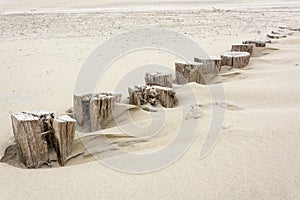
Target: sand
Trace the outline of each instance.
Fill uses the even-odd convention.
[[[69,161],[66,167],[61,168],[54,164],[52,168],[46,167],[35,170],[27,170],[4,163],[0,163],[0,189],[1,199],[31,199],[52,198],[63,199],[67,198],[82,199],[213,199],[300,199],[300,133],[300,108],[298,99],[300,98],[299,72],[300,68],[300,32],[294,32],[285,39],[275,40],[263,50],[256,49],[249,65],[245,69],[228,71],[222,78],[227,102],[220,101],[216,106],[225,110],[225,119],[220,137],[213,151],[204,159],[198,158],[212,118],[212,103],[207,87],[193,83],[175,88],[180,101],[180,106],[167,111],[165,126],[156,137],[144,138],[124,136],[121,130],[115,127],[109,128],[104,131],[115,144],[130,152],[150,152],[155,151],[169,144],[175,138],[178,128],[178,120],[186,120],[190,123],[198,122],[197,135],[188,151],[172,165],[155,172],[139,175],[130,174],[116,171],[98,162],[87,152]],[[247,39],[263,38],[266,34],[280,26],[296,26],[300,24],[299,5],[293,1],[268,1],[258,4],[247,1],[240,1],[232,5],[225,2],[204,2],[206,9],[197,8],[191,10],[193,3],[163,2],[169,10],[154,9],[155,2],[144,1],[141,8],[136,3],[87,1],[81,3],[70,1],[45,3],[17,1],[13,4],[1,0],[0,31],[0,88],[0,154],[3,155],[6,148],[14,143],[9,113],[25,110],[47,110],[62,114],[72,106],[72,96],[77,76],[82,65],[92,51],[102,42],[119,33],[136,28],[140,28],[148,24],[155,27],[166,28],[187,35],[200,44],[210,55],[215,56],[230,50],[231,44]],[[148,59],[161,63],[173,68],[176,57],[155,52],[143,52],[125,56],[124,60],[117,61],[111,69],[114,74],[114,80],[110,75],[102,80],[99,89],[113,90],[117,80],[123,75],[116,72],[118,66],[133,67]],[[103,134],[92,133],[96,135],[84,137],[85,144],[102,159],[122,158],[122,153],[110,144],[103,149]],[[156,112],[148,112],[121,104],[122,109],[128,109],[134,122],[143,127],[154,121],[161,121],[164,111],[158,107]],[[120,115],[121,127],[131,133],[132,122],[124,115]],[[74,146],[74,154],[84,151],[81,140],[76,139]],[[190,87],[196,93],[198,107],[192,104],[190,98],[191,94]],[[150,137],[153,133],[153,129],[148,128],[139,133]],[[186,119],[181,119],[180,111],[187,111]],[[91,8],[96,8],[106,12],[95,12]],[[142,82],[142,76],[135,81]],[[77,132],[77,138],[83,135]]]

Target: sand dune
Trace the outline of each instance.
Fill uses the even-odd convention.
[[[248,67],[241,70],[227,68],[221,73],[227,101],[212,102],[208,87],[192,83],[175,89],[181,104],[173,109],[164,110],[159,108],[154,112],[128,107],[131,120],[123,113],[119,117],[121,123],[119,128],[112,123],[104,131],[84,136],[78,131],[73,153],[77,156],[69,160],[66,167],[62,168],[55,163],[50,167],[34,170],[23,169],[22,164],[18,163],[15,147],[8,149],[10,163],[0,163],[0,191],[2,199],[81,198],[114,199],[259,199],[300,199],[300,153],[299,148],[300,136],[299,132],[300,110],[299,100],[300,96],[299,74],[300,66],[300,32],[294,32],[285,39],[275,40],[264,49],[256,49]],[[71,14],[55,13],[28,15],[24,14],[0,15],[0,58],[1,62],[0,127],[0,151],[3,156],[6,147],[14,144],[9,113],[24,110],[34,110],[41,109],[63,113],[72,105],[72,96],[77,75],[86,58],[100,43],[114,35],[133,28],[143,27],[147,24],[180,32],[194,39],[211,55],[218,55],[230,49],[231,44],[247,39],[261,38],[279,26],[294,26],[300,23],[299,10],[295,8],[261,8],[255,12],[241,8],[237,10],[212,10],[140,12],[76,13]],[[179,125],[178,120],[184,120],[191,123],[198,119],[197,135],[191,147],[180,159],[170,166],[156,172],[140,175],[135,175],[114,171],[95,159],[90,153],[95,153],[99,159],[122,159],[122,150],[137,153],[152,152],[162,148],[175,139]],[[225,110],[225,119],[221,135],[213,151],[203,160],[199,159],[200,151],[211,122],[213,105]],[[131,119],[142,128],[152,122],[166,119],[164,127],[153,137],[153,129],[138,131],[132,130]],[[169,64],[171,69],[176,58],[172,57],[162,58],[153,53],[153,61]],[[18,8],[29,9],[28,4],[19,7],[19,1],[14,5],[2,4],[2,8],[13,9]],[[132,66],[140,61],[128,57],[120,63]],[[63,7],[67,5],[55,1],[41,7]],[[191,103],[191,91],[196,92],[197,104]],[[65,3],[70,6],[82,6],[77,2],[70,1]],[[84,5],[91,6],[98,5],[97,1],[89,1]],[[111,143],[104,143],[103,137],[110,139]],[[107,81],[105,87],[107,88],[114,83]],[[188,113],[182,119],[181,111]],[[122,128],[133,135],[124,134]],[[277,5],[287,3],[281,0]],[[178,145],[188,142],[183,140]],[[211,7],[215,4],[206,3]],[[30,5],[36,5],[33,0]],[[166,113],[165,119],[161,113]]]

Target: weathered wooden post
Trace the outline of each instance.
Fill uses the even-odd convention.
[[[176,78],[176,82],[179,84],[185,84],[189,82],[195,82],[201,84],[205,84],[206,82],[204,77],[202,73],[203,64],[201,63],[192,62],[188,63],[183,63],[177,62],[176,64],[175,62]]]
[[[218,74],[220,72],[221,68],[221,58],[212,56],[208,56],[210,57],[195,57],[194,60],[196,62],[202,63],[203,64],[202,71],[203,74]]]
[[[177,103],[177,99],[175,95],[176,94],[171,88],[159,86],[134,86],[128,88],[129,96],[129,103],[133,105],[140,106],[149,103],[154,106],[156,105],[158,101],[160,102],[163,107],[168,108],[172,108]]]
[[[28,113],[24,113],[16,113],[11,115],[13,130],[17,145],[19,149],[21,160],[27,168],[38,168],[42,166],[48,159],[48,148],[44,133],[44,125],[42,121],[39,116],[35,116]]]
[[[221,55],[222,62],[222,66],[227,65],[227,66],[231,66],[235,68],[243,68],[249,64],[250,58],[250,54],[247,52],[228,52],[230,53],[225,53]]]
[[[268,43],[271,44],[271,40],[269,39],[256,39],[254,40],[248,40],[241,42],[244,44],[252,44],[256,46],[257,47],[266,47],[267,42]]]
[[[252,55],[254,47],[252,44],[238,44],[236,45],[232,45],[231,53],[232,52],[247,52],[251,55]]]
[[[74,113],[74,117],[76,120],[78,125],[82,127],[86,128],[89,126],[90,120],[90,116],[89,109],[90,99],[91,99],[93,95],[89,93],[88,94],[78,95],[73,95],[73,103]]]
[[[171,88],[173,87],[172,82],[172,73],[162,72],[155,72],[151,73],[146,73],[145,75],[145,79],[146,85],[152,86],[155,85],[166,87],[170,87]]]
[[[156,97],[160,102],[162,106],[166,108],[170,108],[174,107],[174,106],[177,102],[177,98],[175,96],[176,93],[170,88],[158,86],[154,86],[151,88],[155,89],[157,97]]]
[[[271,38],[272,39],[279,39],[288,37],[284,34],[282,34],[273,32],[268,34],[267,33],[267,37]]]
[[[113,116],[113,108],[116,102],[118,102],[121,98],[121,94],[116,95],[114,96],[107,93],[106,94],[102,94],[96,95],[90,99],[90,104],[89,108],[90,112],[90,127],[92,132],[95,131],[101,130],[102,127],[106,125],[106,124]]]
[[[73,100],[74,106],[74,116],[76,120],[78,125],[82,127],[85,130],[89,132],[90,131],[92,126],[93,126],[93,131],[97,130],[101,130],[96,127],[97,122],[95,121],[98,114],[94,113],[100,108],[96,108],[96,106],[100,106],[103,104],[96,104],[96,99],[101,96],[114,97],[111,100],[112,105],[121,101],[122,94],[118,93],[110,92],[99,92],[101,93],[90,94],[78,95],[74,95],[74,102]],[[91,106],[91,102],[95,103]],[[91,119],[91,116],[95,118]],[[92,123],[91,120],[95,120]],[[90,109],[92,108],[93,110]],[[105,115],[107,114],[106,112]]]
[[[69,156],[71,155],[72,151],[72,146],[75,134],[75,126],[76,120],[73,119],[67,115],[66,115],[59,117],[53,121],[54,135],[54,147],[57,154],[59,165],[64,166]]]

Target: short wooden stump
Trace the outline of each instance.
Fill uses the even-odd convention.
[[[234,67],[235,68],[242,68],[246,67],[249,63],[250,59],[250,54],[247,52],[228,52],[230,53],[225,53],[221,55],[222,63],[223,67],[225,65]]]

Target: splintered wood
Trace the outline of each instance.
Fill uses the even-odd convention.
[[[179,84],[185,84],[191,82],[195,82],[201,84],[205,84],[206,82],[202,72],[204,64],[202,63],[193,62],[189,63],[181,63],[177,62],[178,63],[175,63],[176,78],[176,82]]]
[[[100,130],[102,126],[106,123],[108,119],[111,119],[113,106],[116,103],[120,103],[122,95],[118,93],[108,92],[103,92],[94,94],[73,95],[74,112],[74,116],[77,121],[78,126],[82,127],[87,132]]]
[[[129,103],[133,105],[140,106],[149,103],[154,106],[155,106],[159,101],[162,106],[166,108],[170,108],[174,107],[177,102],[177,99],[175,95],[176,94],[171,88],[159,86],[134,86],[128,88],[129,96]]]
[[[58,157],[58,161],[61,166],[64,166],[69,156],[71,155],[72,151],[72,146],[75,134],[75,126],[76,120],[75,120],[70,117],[66,115],[65,115],[54,120],[53,124],[55,143],[54,147]]]
[[[146,85],[150,85],[151,86],[155,85],[159,86],[168,87],[172,88],[172,75],[171,73],[161,72],[155,72],[151,73],[146,73],[145,76],[145,81]]]
[[[21,162],[23,162],[27,168],[39,168],[44,164],[48,162],[49,158],[48,152],[48,148],[54,148],[57,154],[58,161],[61,166],[64,166],[66,159],[71,153],[71,147],[73,142],[75,131],[75,120],[67,116],[62,117],[54,120],[54,114],[50,112],[44,111],[39,111],[37,112],[24,112],[16,113],[11,115],[13,131],[20,154]]]
[[[218,74],[220,72],[221,68],[221,59],[219,57],[215,57],[212,56],[208,57],[195,57],[194,60],[195,62],[202,63],[203,65],[201,70],[203,74]]]
[[[251,55],[252,55],[254,47],[252,44],[238,44],[236,45],[232,45],[231,53],[232,52],[247,52]]]
[[[225,53],[221,55],[222,62],[222,66],[227,65],[227,66],[231,66],[235,68],[242,68],[246,67],[249,63],[250,59],[250,54],[247,52],[228,52],[230,53]]]

